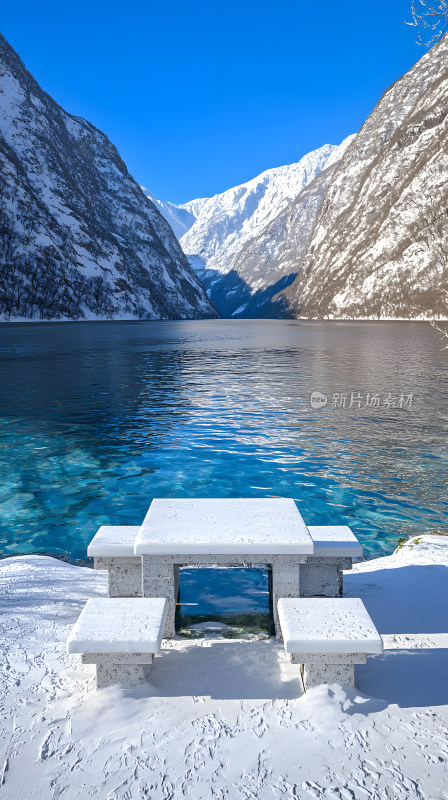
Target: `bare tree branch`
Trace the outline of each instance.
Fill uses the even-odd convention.
[[[411,11],[412,21],[404,23],[410,26],[417,28],[417,43],[426,47],[431,46],[441,38],[448,28],[448,0],[412,0]]]
[[[431,320],[430,324],[440,335],[443,339],[444,338],[448,339],[448,329],[444,329],[439,326],[434,320]],[[448,349],[448,344],[446,344],[443,349]]]

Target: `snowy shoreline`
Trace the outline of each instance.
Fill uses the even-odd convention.
[[[149,683],[142,689],[123,693],[116,688],[95,694],[87,690],[86,679],[94,669],[65,654],[65,637],[87,598],[106,594],[106,575],[45,556],[10,557],[0,561],[3,666],[1,704],[0,796],[8,798],[156,798],[309,798],[448,799],[446,776],[448,753],[448,536],[426,535],[408,542],[391,556],[360,562],[345,577],[345,595],[362,597],[385,642],[385,652],[358,668],[356,690],[325,686],[301,696],[297,667],[289,663],[277,641],[228,641],[213,636],[193,641],[177,640],[168,642],[154,664]]]

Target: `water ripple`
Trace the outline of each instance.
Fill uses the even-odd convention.
[[[100,524],[139,524],[153,496],[293,496],[308,524],[350,524],[371,556],[391,552],[400,536],[421,533],[447,524],[446,470],[447,466],[448,356],[430,325],[412,323],[332,323],[280,321],[193,322],[2,325],[0,331],[1,386],[0,391],[0,537],[4,553],[43,551],[85,556],[86,545]],[[358,394],[413,394],[411,408],[330,408],[333,394]],[[312,391],[322,391],[330,400],[326,407],[315,411],[309,403]]]

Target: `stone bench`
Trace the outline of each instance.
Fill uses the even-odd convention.
[[[135,556],[134,545],[140,526],[101,526],[87,548],[87,555],[94,558],[94,569],[108,570],[108,583],[109,597],[142,597],[142,581],[141,558]]]
[[[117,684],[123,688],[131,688],[146,681],[154,653],[159,652],[164,630],[167,607],[165,598],[94,598],[87,601],[67,640],[67,652],[81,654],[82,664],[96,664],[96,689],[103,689]]]
[[[343,593],[343,571],[351,569],[353,558],[362,556],[363,552],[362,546],[348,526],[307,526],[314,545],[314,554],[308,557],[306,562],[300,566],[300,597],[340,597]]]
[[[336,683],[354,687],[354,665],[365,663],[368,654],[378,654],[383,652],[383,642],[362,601],[357,598],[317,598],[281,598],[278,602],[278,610],[285,651],[291,655],[291,662],[301,664],[301,673],[304,689],[327,683]]]

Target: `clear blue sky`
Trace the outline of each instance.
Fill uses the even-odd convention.
[[[404,24],[412,0],[378,0],[374,3],[326,0],[312,3],[284,0],[182,1],[129,0],[125,3],[100,0],[4,3],[1,30],[42,86],[67,110],[90,120],[114,141],[134,177],[161,198],[181,203],[196,197],[208,196],[254,177],[267,168],[297,161],[303,154],[327,142],[338,143],[348,134],[357,131],[385,89],[411,67],[426,51],[415,43],[414,30]]]

